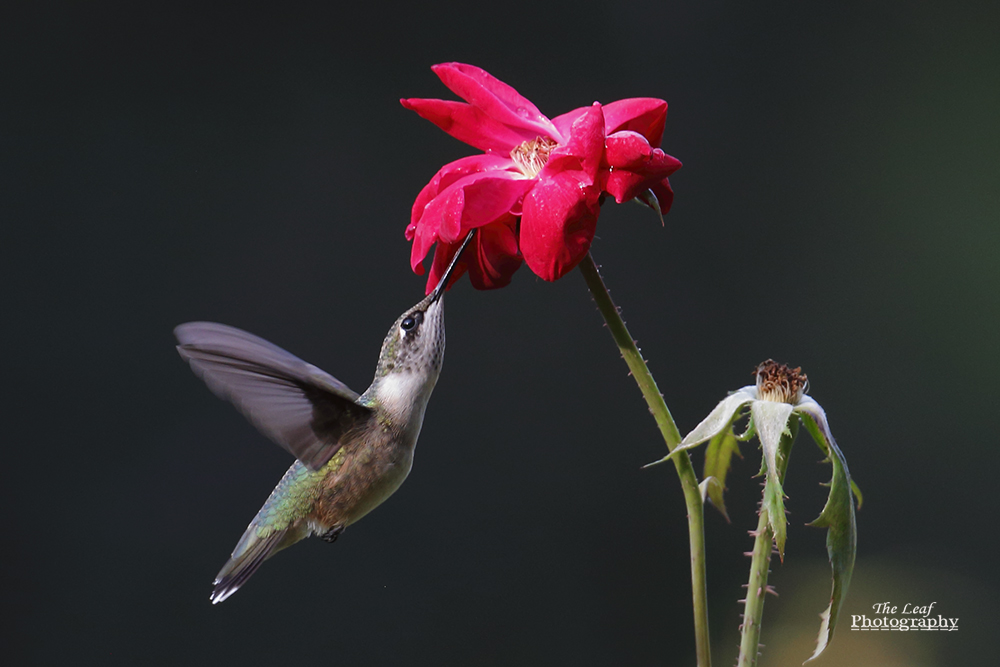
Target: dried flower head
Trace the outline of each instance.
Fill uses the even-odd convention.
[[[769,358],[757,366],[754,371],[759,400],[787,403],[795,406],[802,398],[808,383],[807,376],[802,372],[800,367],[792,369],[784,364],[780,364]]]
[[[807,377],[799,367],[792,368],[769,359],[756,367],[756,385],[740,388],[722,400],[702,422],[692,430],[670,454],[658,463],[730,431],[733,422],[746,414],[745,408],[749,405],[750,423],[744,440],[755,432],[761,444],[766,475],[761,508],[767,510],[769,523],[779,553],[783,558],[786,535],[786,521],[781,471],[787,463],[793,437],[790,420],[798,419],[833,466],[833,476],[829,484],[829,495],[821,515],[810,525],[828,528],[827,549],[833,572],[833,588],[829,607],[821,614],[821,626],[816,648],[810,660],[822,653],[832,636],[841,605],[850,581],[856,553],[856,523],[852,493],[858,493],[851,480],[846,461],[830,431],[825,412],[817,402],[805,393],[808,385]]]

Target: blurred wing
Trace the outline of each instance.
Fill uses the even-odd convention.
[[[193,322],[180,325],[174,331],[179,343],[177,350],[215,394],[233,403],[262,433],[287,450],[311,469],[318,470],[340,449],[342,436],[354,426],[369,419],[374,411],[356,403],[358,395],[332,376],[267,341],[234,327],[209,322]]]

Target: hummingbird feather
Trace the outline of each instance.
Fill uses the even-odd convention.
[[[247,540],[243,553],[230,559],[218,574],[214,582],[214,588],[210,598],[213,604],[221,602],[237,591],[256,571],[262,563],[282,546],[290,529],[284,529],[270,532],[267,536],[261,539],[254,534],[251,540]],[[241,545],[250,536],[251,530],[256,531],[252,525],[241,541]]]
[[[340,469],[346,458],[345,450],[339,450],[320,471],[312,471],[299,461],[293,464],[279,482],[246,530],[234,549],[229,560],[216,577],[211,598],[213,603],[222,602],[246,582],[264,561],[279,551],[309,536],[312,530],[307,520],[321,491],[322,481],[330,474]]]
[[[263,433],[313,470],[319,470],[341,447],[344,434],[372,417],[372,409],[356,402],[359,396],[334,377],[265,340],[234,327],[209,322],[192,322],[178,326],[174,331],[179,343],[177,350],[215,394],[231,402]]]

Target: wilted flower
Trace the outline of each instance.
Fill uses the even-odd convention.
[[[478,67],[450,62],[432,68],[445,85],[468,103],[433,99],[401,99],[401,103],[457,138],[485,152],[446,164],[421,191],[413,206],[406,237],[413,242],[410,265],[418,274],[423,272],[422,262],[432,245],[438,244],[428,281],[430,290],[470,229],[479,228],[472,251],[460,263],[468,268],[473,285],[481,290],[506,286],[523,259],[538,276],[554,281],[576,266],[589,249],[594,235],[602,193],[610,194],[619,203],[636,198],[665,213],[673,199],[667,177],[682,165],[657,147],[662,137],[667,106],[663,100],[648,98],[626,99],[603,106],[599,102],[550,119],[512,88]]]
[[[762,508],[768,511],[769,522],[779,553],[783,556],[786,534],[786,522],[780,472],[787,462],[788,450],[780,447],[783,435],[790,435],[789,423],[792,418],[798,418],[832,465],[833,471],[828,499],[820,516],[809,525],[828,527],[827,548],[833,572],[833,590],[830,606],[821,614],[822,622],[818,645],[813,658],[823,651],[832,635],[841,604],[849,584],[856,554],[856,533],[855,510],[851,495],[858,490],[852,484],[846,461],[831,433],[824,410],[814,399],[805,394],[807,378],[800,368],[793,369],[768,359],[756,368],[756,385],[740,388],[721,401],[703,421],[695,427],[663,461],[682,451],[695,447],[730,429],[733,422],[741,416],[745,407],[750,406],[750,424],[748,434],[755,431],[762,446],[766,477]]]

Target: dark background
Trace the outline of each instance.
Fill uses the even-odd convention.
[[[997,378],[1000,53],[995,2],[768,3],[710,2],[393,4],[374,2],[258,10],[244,4],[28,3],[5,9],[0,34],[0,238],[4,351],[0,647],[6,664],[693,665],[685,507],[672,466],[639,470],[665,448],[577,271],[550,285],[523,268],[508,289],[476,293],[465,280],[448,294],[448,360],[427,414],[413,472],[401,491],[332,546],[313,539],[273,559],[232,599],[214,608],[208,601],[211,580],[290,460],[195,379],[173,350],[172,327],[187,320],[212,319],[248,329],[319,365],[360,392],[371,379],[382,337],[396,316],[422,296],[423,279],[410,273],[404,231],[413,197],[442,163],[475,152],[399,106],[398,97],[451,97],[428,68],[449,59],[477,64],[514,86],[550,116],[599,100],[655,95],[671,103],[663,148],[683,161],[666,227],[642,206],[605,206],[592,250],[683,431],[692,428],[728,391],[752,382],[751,369],[768,356],[803,367],[864,493],[855,579],[833,645],[817,664],[987,664],[996,651]],[[829,591],[823,531],[803,526],[821,510],[829,468],[804,438],[789,471],[790,540],[764,620],[764,665],[799,664],[808,656]],[[728,485],[732,526],[707,510],[709,587],[716,664],[733,663],[758,487],[756,448],[747,444]],[[958,633],[850,633],[850,618],[879,602],[926,604],[961,622]]]

